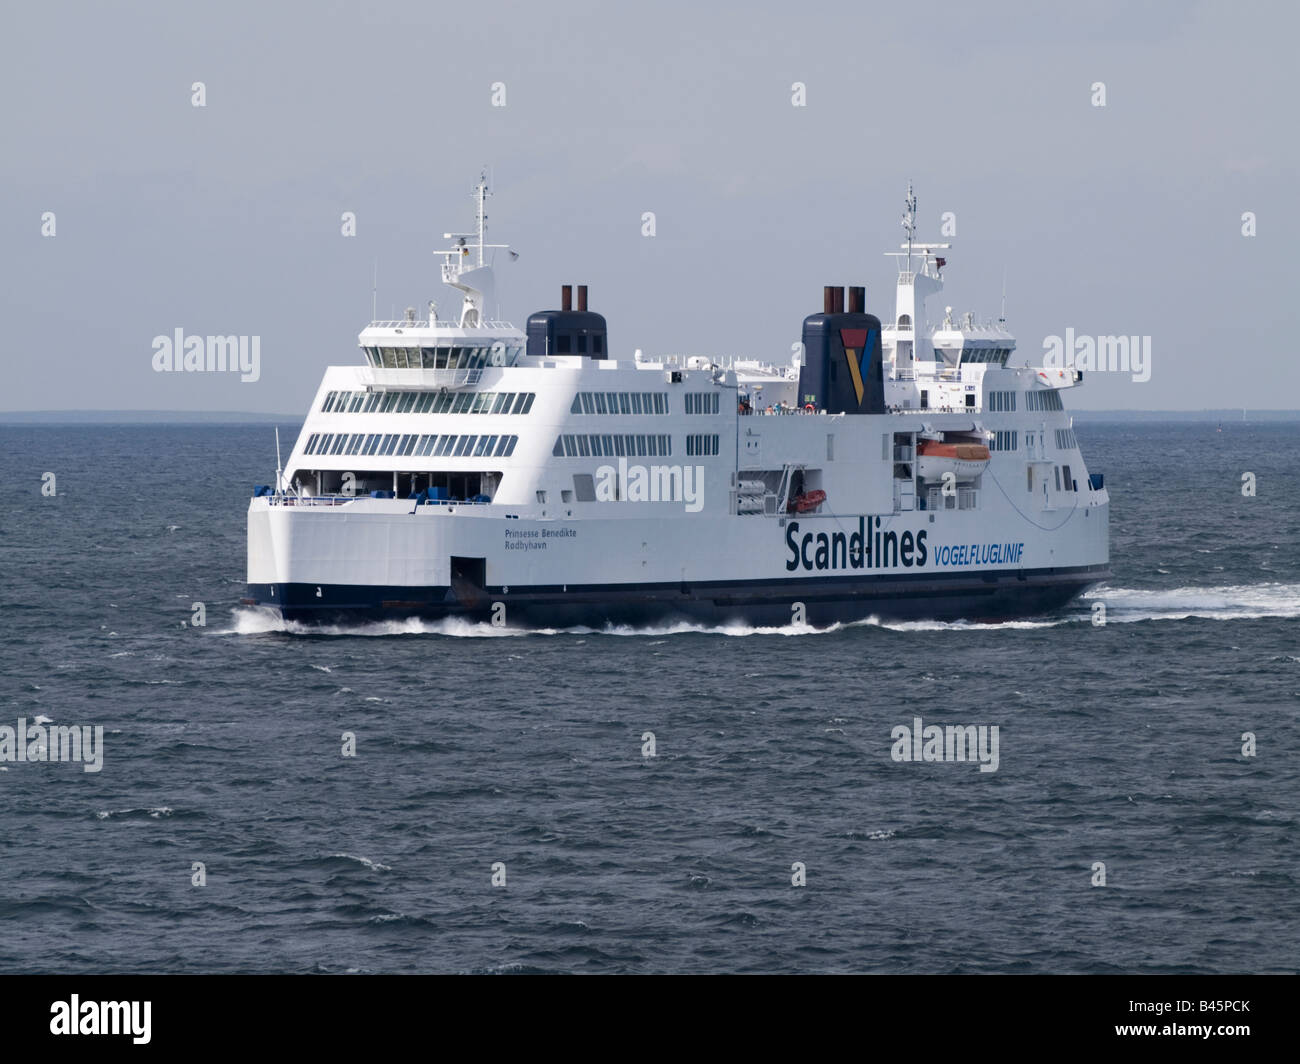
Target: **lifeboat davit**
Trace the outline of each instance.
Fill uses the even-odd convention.
[[[919,476],[929,481],[942,481],[945,473],[953,473],[958,481],[972,479],[982,473],[990,461],[990,451],[984,444],[952,443],[924,439],[919,442],[917,450]]]
[[[788,511],[792,513],[805,513],[815,510],[826,501],[827,496],[825,491],[816,489],[796,496],[788,505]]]

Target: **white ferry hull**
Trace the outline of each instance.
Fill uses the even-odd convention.
[[[991,536],[988,514],[919,511],[898,515],[792,515],[784,519],[692,516],[669,504],[660,517],[533,520],[492,515],[487,507],[413,507],[409,500],[358,500],[339,507],[284,506],[257,499],[249,512],[249,603],[274,609],[287,619],[320,623],[351,619],[462,617],[509,625],[561,627],[674,620],[782,625],[801,619],[814,626],[877,617],[994,620],[1035,614],[1058,608],[1089,587],[1108,578],[1106,503],[1057,514],[1062,526],[1048,535],[1024,522]],[[452,558],[482,563],[481,572],[452,574]],[[881,536],[863,551],[861,542]]]

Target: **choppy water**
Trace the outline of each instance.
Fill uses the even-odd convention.
[[[520,634],[455,622],[291,631],[237,605],[242,589],[246,497],[274,464],[269,427],[0,427],[5,507],[0,512],[0,724],[42,716],[105,728],[103,771],[66,764],[0,763],[0,971],[1198,971],[1298,970],[1300,593],[1296,425],[1078,425],[1084,454],[1112,491],[1113,583],[1061,614],[1014,624],[863,623],[826,630],[674,627]],[[920,714],[928,722],[1000,726],[1000,768],[892,762],[890,730]],[[206,603],[208,627],[188,628],[193,602]],[[1242,472],[1258,475],[1258,497],[1240,495]],[[340,757],[342,733],[355,732],[358,757]],[[57,497],[40,496],[43,472],[57,473]],[[807,887],[791,887],[792,863],[806,863]],[[1257,735],[1257,757],[1240,756],[1245,731]],[[1107,604],[1107,625],[1089,623],[1095,600]],[[654,732],[658,756],[642,757],[643,732]],[[493,863],[506,864],[506,887],[491,886]],[[193,862],[205,863],[207,885],[191,885]],[[1106,863],[1107,886],[1090,885],[1097,861]]]

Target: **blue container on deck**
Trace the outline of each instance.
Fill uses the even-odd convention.
[[[445,501],[448,496],[448,492],[446,488],[440,487],[429,487],[427,496],[430,501]]]
[[[272,487],[267,485],[255,485],[253,496],[254,498],[266,496],[270,496],[274,494]]]
[[[395,493],[390,490],[373,490],[369,493],[371,498],[382,499],[390,499],[395,497]]]
[[[1100,473],[1092,473],[1089,475],[1090,485],[1093,490],[1101,490],[1104,486],[1104,474]]]

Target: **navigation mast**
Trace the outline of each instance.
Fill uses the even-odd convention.
[[[487,244],[487,228],[486,200],[491,193],[488,186],[487,172],[484,168],[474,190],[476,209],[476,233],[443,233],[444,239],[457,241],[452,248],[434,252],[443,257],[442,278],[444,283],[465,293],[458,325],[463,328],[482,326],[487,319],[487,309],[493,305],[494,294],[492,268],[485,259],[485,250],[502,247],[508,251],[512,260],[519,256],[507,245]],[[471,246],[476,247],[476,262],[469,262]],[[474,241],[473,246],[466,241]]]
[[[909,178],[907,189],[907,195],[905,203],[905,211],[902,217],[902,224],[907,236],[907,272],[911,272],[912,247],[915,231],[915,218],[917,203],[912,184]]]
[[[485,245],[487,216],[485,210],[486,199],[489,194],[488,190],[486,169],[481,174],[479,183],[475,186],[475,194],[477,205],[478,253],[478,266],[484,266],[484,249]]]

